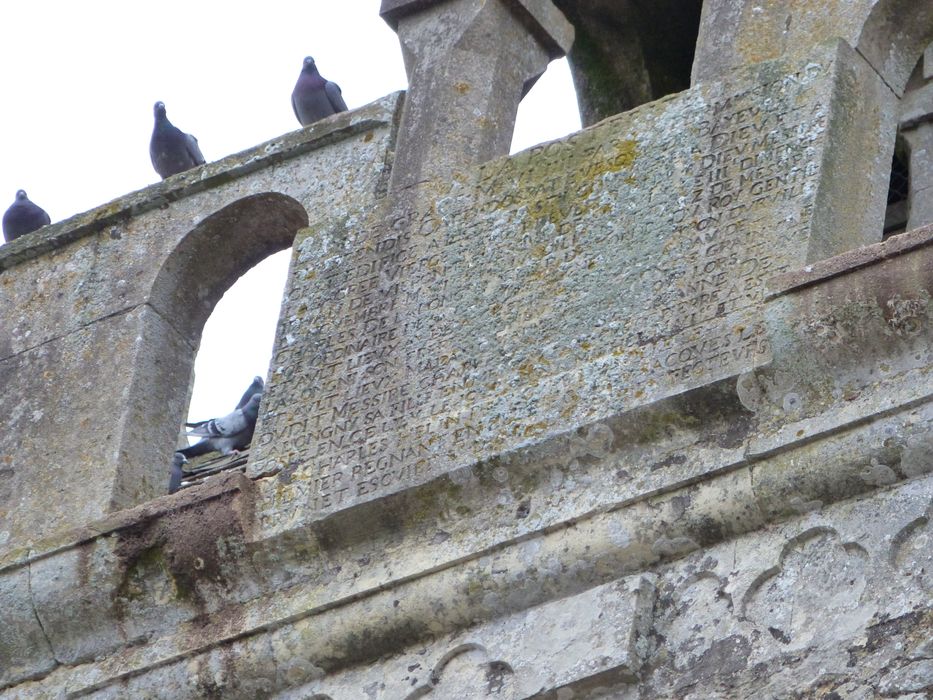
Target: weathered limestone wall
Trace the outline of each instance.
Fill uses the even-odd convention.
[[[0,430],[0,475],[8,479],[0,557],[0,696],[14,698],[532,698],[923,698],[933,692],[933,401],[933,225],[880,241],[888,172],[910,48],[933,30],[925,5],[898,0],[827,4],[825,21],[799,3],[706,2],[692,88],[513,157],[501,153],[522,88],[567,41],[566,27],[545,0],[385,0],[384,15],[397,25],[412,69],[415,109],[389,99],[149,189],[0,251],[2,335],[3,399],[16,407],[15,438]],[[200,328],[215,299],[249,262],[294,240],[294,254],[248,472],[217,475],[202,485],[125,510],[163,482],[182,407],[150,407],[184,393]],[[509,52],[492,40],[490,17],[534,39],[495,79],[514,88],[452,98],[447,115],[479,110],[477,119],[452,120],[442,142],[417,143],[433,101]],[[106,432],[90,413],[79,432],[69,427],[87,403],[92,379],[121,417],[118,431]],[[91,464],[110,476],[80,494],[87,506],[48,496],[42,474],[87,482]],[[197,263],[221,241],[239,256],[202,277]],[[132,371],[79,370],[105,349],[125,359]],[[715,25],[727,10],[737,12],[729,44],[712,50]],[[423,51],[432,36],[427,18],[462,31]],[[128,302],[98,291],[119,270]],[[885,35],[898,8],[914,23]],[[140,443],[139,426],[163,425],[171,428]],[[750,30],[763,22],[766,40],[751,53]],[[101,461],[86,456],[102,439],[114,445]]]
[[[269,516],[283,524],[279,512],[330,511],[379,497],[584,424],[747,371],[770,357],[759,314],[765,286],[770,277],[833,249],[842,251],[879,238],[880,206],[854,208],[865,188],[882,205],[887,183],[848,184],[845,200],[834,185],[841,169],[887,148],[887,138],[870,143],[862,134],[884,132],[886,113],[853,125],[850,104],[876,98],[879,88],[860,57],[841,45],[799,64],[761,64],[733,82],[703,87],[613,118],[570,138],[480,167],[470,179],[435,185],[419,205],[399,204],[302,238],[296,271],[289,284],[250,474],[284,471],[289,481],[274,488],[281,505]],[[855,228],[851,213],[875,218]]]
[[[583,697],[741,697],[838,692],[840,697],[897,697],[929,687],[930,632],[929,525],[933,505],[930,354],[933,229],[928,228],[785,276],[774,284],[766,310],[784,357],[802,359],[792,387],[769,365],[738,381],[720,382],[570,432],[379,502],[281,527],[257,517],[272,499],[239,473],[93,525],[75,540],[51,543],[0,568],[5,624],[9,682],[22,679],[11,697],[52,697],[57,687],[98,698],[270,695],[285,697],[407,697],[414,692],[450,697],[476,687],[475,697],[527,697],[548,688]],[[837,383],[834,357],[857,342],[874,351],[851,354]],[[820,297],[851,299],[851,308],[818,303]],[[782,318],[801,332],[782,332]],[[696,466],[715,466],[698,480]],[[903,301],[910,312],[891,313]]]
[[[719,79],[726,73],[749,64],[781,57],[789,59],[804,57],[817,45],[831,38],[839,38],[853,46],[871,63],[891,89],[901,94],[919,57],[933,39],[933,7],[928,3],[915,0],[855,0],[815,3],[807,0],[756,1],[744,0],[706,0],[704,3],[693,73],[694,82]]]
[[[112,510],[137,504],[165,492],[165,465],[170,462],[202,327],[216,302],[237,277],[267,255],[289,246],[300,228],[343,218],[373,200],[386,185],[386,161],[397,98],[391,97],[319,128],[300,131],[141,191],[0,248],[0,389],[7,419],[0,436],[0,544],[19,545],[67,527],[79,526]]]

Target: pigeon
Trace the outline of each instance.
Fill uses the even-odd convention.
[[[195,427],[187,434],[204,438],[196,444],[178,451],[186,457],[191,458],[214,451],[220,451],[223,455],[236,454],[251,441],[255,427],[262,393],[254,393],[242,408],[238,408],[226,416],[186,425]]]
[[[184,454],[180,452],[175,452],[173,458],[170,475],[169,488],[168,493],[173,494],[179,490],[183,476],[183,466],[188,461]]]
[[[154,110],[155,122],[150,143],[150,155],[153,166],[158,174],[164,179],[203,164],[205,160],[199,148],[197,139],[190,134],[186,134],[173,125],[167,118],[165,105],[161,101],[155,103]]]
[[[263,392],[264,388],[264,381],[262,377],[258,375],[254,377],[252,382],[240,399],[236,407],[237,408],[243,408],[254,394]]]
[[[303,127],[339,112],[347,111],[347,107],[342,95],[341,90],[337,84],[323,78],[318,71],[314,59],[309,56],[304,59],[303,67],[292,94],[292,105],[296,116]]]
[[[6,242],[11,242],[17,238],[51,223],[50,217],[42,208],[30,201],[24,190],[18,190],[14,202],[5,212],[2,219],[2,230]]]

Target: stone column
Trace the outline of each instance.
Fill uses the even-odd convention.
[[[692,74],[692,84],[721,80],[733,71],[740,70],[750,64],[782,57],[791,59],[807,57],[818,44],[842,38],[854,47],[868,12],[867,3],[841,2],[818,3],[820,11],[813,11],[816,4],[809,0],[783,0],[779,2],[759,2],[752,0],[704,0]]]
[[[909,146],[910,154],[909,166],[910,178],[908,231],[933,222],[933,43],[923,53],[919,75],[923,81],[918,84],[909,84],[900,105],[900,133]]]
[[[519,102],[552,60],[563,55],[571,48],[574,28],[549,0],[382,0],[381,15],[399,35],[410,85],[403,110],[390,189],[397,190],[430,180],[449,179],[469,167],[508,153]]]
[[[919,124],[913,128],[905,129],[902,134],[910,146],[910,189],[909,198],[910,208],[907,229],[911,230],[928,224],[933,223],[933,114],[929,114],[928,121]]]

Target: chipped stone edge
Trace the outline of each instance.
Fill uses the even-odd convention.
[[[155,519],[169,513],[219,499],[230,493],[246,492],[255,490],[254,481],[248,478],[239,470],[218,475],[195,488],[185,489],[175,494],[162,496],[133,508],[119,511],[82,527],[67,530],[52,536],[7,552],[0,552],[0,576],[16,569],[81,546],[96,539]]]

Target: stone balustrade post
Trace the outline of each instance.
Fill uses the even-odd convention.
[[[381,15],[399,35],[410,85],[401,119],[391,189],[397,190],[437,178],[448,179],[468,167],[508,153],[519,101],[547,67],[549,61],[565,54],[573,42],[574,28],[549,0],[382,0]]]

